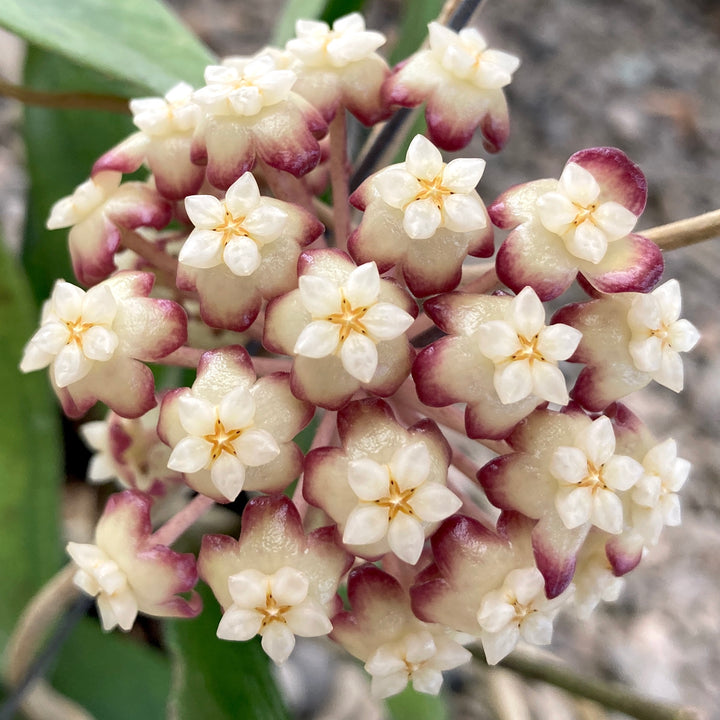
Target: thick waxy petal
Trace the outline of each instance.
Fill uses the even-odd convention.
[[[486,164],[485,160],[477,158],[458,158],[449,162],[443,171],[442,178],[442,185],[454,193],[459,193],[464,194],[472,192],[478,184],[484,172]]]
[[[298,605],[306,599],[309,588],[309,583],[307,577],[293,567],[283,567],[276,571],[272,578],[271,586],[273,598],[281,605]]]
[[[180,441],[174,448],[168,461],[168,467],[172,470],[185,473],[190,473],[197,472],[206,467],[210,463],[212,447],[210,443],[199,437],[189,436]]]
[[[244,387],[236,387],[228,393],[224,395],[217,408],[217,415],[226,430],[235,430],[247,428],[251,425],[256,412],[256,408],[254,400],[248,389]]]
[[[413,494],[408,503],[418,517],[425,522],[435,522],[443,520],[459,510],[463,502],[448,488],[438,483],[426,483]]]
[[[210,471],[211,480],[213,484],[222,495],[230,501],[235,500],[243,488],[245,481],[245,466],[238,458],[233,455],[223,451],[218,458],[213,462]]]
[[[380,279],[377,267],[373,261],[359,266],[350,272],[344,285],[345,295],[347,300],[353,308],[357,308],[371,305],[377,301],[380,290]]]
[[[591,173],[583,167],[573,162],[569,162],[565,167],[559,179],[559,189],[572,201],[583,207],[586,207],[595,201],[600,193],[600,187]]]
[[[343,543],[351,545],[362,545],[377,542],[386,536],[388,528],[388,509],[375,505],[358,505],[350,514],[347,519],[343,536]]]
[[[532,394],[549,402],[564,406],[568,404],[569,400],[569,396],[564,375],[556,365],[549,363],[535,360],[532,364],[531,370],[533,382]]]
[[[608,239],[604,231],[595,225],[590,220],[585,220],[567,234],[564,238],[565,246],[570,253],[577,258],[588,261],[593,264],[597,264],[605,257],[608,247]]]
[[[262,623],[263,616],[257,611],[253,609],[246,609],[233,606],[226,611],[223,615],[217,629],[217,637],[224,640],[239,641],[245,641],[250,639],[256,635],[260,630]]]
[[[79,345],[75,343],[69,343],[64,346],[56,356],[53,366],[53,373],[55,382],[59,388],[63,388],[80,381],[88,375],[93,367],[93,361],[85,355]]]
[[[416,178],[429,181],[433,181],[443,170],[444,165],[440,151],[426,138],[421,135],[416,135],[410,143],[406,156],[406,167],[409,172],[413,174]]]
[[[578,446],[582,448],[589,459],[597,467],[599,467],[609,460],[614,452],[616,443],[615,436],[610,419],[603,415],[592,423],[587,429],[583,430],[581,434],[578,438]]]
[[[549,468],[551,475],[564,483],[571,484],[578,484],[584,480],[588,473],[587,457],[583,451],[576,447],[561,446],[556,449],[552,456]]]
[[[457,194],[447,197],[443,204],[443,226],[454,232],[464,233],[479,230],[487,226],[486,210],[484,205],[477,195],[467,195]]]
[[[83,334],[82,350],[87,357],[92,360],[103,361],[109,360],[113,355],[118,346],[119,341],[117,335],[113,332],[101,326],[96,325],[87,329]]]
[[[508,625],[503,629],[496,633],[492,633],[483,631],[481,637],[484,651],[486,656],[486,660],[489,665],[495,665],[513,650],[517,644],[520,636],[520,631],[517,625]]]
[[[612,534],[618,534],[622,532],[623,526],[623,511],[622,502],[618,496],[613,492],[609,490],[599,489],[596,493],[592,507],[591,519],[593,524],[600,529]]]
[[[378,341],[392,340],[403,334],[412,324],[414,320],[411,315],[392,303],[379,302],[372,306],[362,318],[362,323],[373,338]]]
[[[479,349],[482,354],[494,361],[500,362],[510,357],[522,347],[517,332],[509,322],[494,320],[483,324],[477,329],[477,336],[479,340]]]
[[[349,336],[342,345],[340,356],[343,367],[351,376],[364,383],[370,383],[378,367],[378,353],[376,345],[370,338],[352,330]]]
[[[561,235],[567,231],[577,215],[578,209],[569,198],[559,192],[551,192],[541,195],[537,202],[537,208],[539,217],[541,222],[550,232]]]
[[[199,230],[193,230],[181,249],[178,257],[178,261],[192,267],[203,268],[213,267],[221,262],[223,247],[221,233],[205,229]]]
[[[224,248],[222,257],[225,263],[234,275],[241,277],[247,277],[253,274],[259,267],[262,259],[257,245],[251,238],[244,236],[235,237],[228,241]]]
[[[400,512],[390,522],[387,533],[390,548],[395,555],[405,562],[412,565],[416,564],[420,557],[424,544],[425,538],[423,526],[420,522],[408,514]]]
[[[423,188],[414,175],[401,167],[392,167],[378,173],[374,178],[373,182],[374,188],[384,202],[393,207],[401,210],[414,200]]]
[[[610,241],[616,240],[629,234],[633,229],[637,221],[637,217],[629,210],[619,203],[611,201],[604,203],[594,211],[593,216],[594,220],[604,232]]]
[[[536,346],[537,350],[546,360],[555,361],[567,360],[575,351],[582,337],[582,333],[578,330],[568,325],[560,324],[556,324],[542,328],[539,334]]]
[[[532,393],[533,387],[533,377],[528,360],[519,360],[505,363],[497,366],[493,378],[494,387],[500,400],[504,404],[511,404],[522,400]]]
[[[264,244],[276,240],[284,230],[288,222],[288,212],[281,208],[274,205],[263,204],[248,215],[244,221],[243,226],[250,236]]]
[[[331,280],[322,276],[308,274],[300,276],[298,282],[301,300],[303,305],[314,318],[330,315],[339,311],[341,307],[342,295],[339,286]]]
[[[355,460],[351,460],[348,464],[348,481],[355,495],[361,500],[369,502],[383,498],[387,496],[390,482],[390,475],[386,465],[382,465],[368,458],[362,458]]]
[[[400,449],[393,456],[389,468],[401,492],[418,486],[425,482],[430,471],[430,455],[425,443],[417,442]]]
[[[310,323],[302,330],[292,350],[296,354],[311,358],[322,358],[334,353],[340,341],[340,325],[324,320],[319,320]]]
[[[306,602],[299,606],[293,607],[286,612],[284,616],[291,630],[295,635],[303,637],[316,637],[329,634],[332,630],[332,625],[326,613],[318,604]]]
[[[642,465],[635,460],[627,456],[613,455],[603,468],[602,473],[603,480],[608,487],[615,491],[625,491],[631,488],[643,474],[643,470]]]
[[[555,498],[555,506],[565,526],[569,529],[579,527],[590,520],[593,510],[593,497],[592,488],[586,487],[573,488],[563,489],[558,492]]]
[[[245,431],[232,443],[241,462],[251,467],[264,465],[272,460],[279,455],[280,451],[278,444],[273,436],[265,430],[259,429],[251,429]]]
[[[531,287],[525,287],[511,302],[507,318],[519,335],[527,339],[533,338],[543,329],[545,321],[545,311],[541,301]]]
[[[217,198],[211,195],[193,195],[185,198],[185,209],[188,217],[195,227],[199,229],[212,230],[223,223],[225,216],[225,209],[222,202]]]
[[[232,575],[228,579],[228,588],[234,603],[241,607],[248,608],[253,608],[265,605],[268,587],[267,576],[258,570],[254,569],[247,569]]]
[[[201,437],[214,433],[217,416],[215,405],[205,399],[197,397],[189,392],[185,392],[177,398],[177,407],[179,419],[185,431],[191,435]]]
[[[227,209],[233,217],[245,217],[258,206],[261,198],[257,182],[251,172],[246,172],[227,189],[225,197],[225,205]],[[224,213],[220,220],[224,219]]]
[[[422,199],[411,202],[405,209],[403,220],[403,228],[409,237],[416,239],[423,239],[432,237],[439,227],[442,220],[442,215],[439,209],[435,203],[428,199]]]

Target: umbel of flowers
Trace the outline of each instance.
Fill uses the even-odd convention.
[[[438,693],[444,671],[469,660],[463,642],[481,641],[490,664],[498,662],[520,641],[549,644],[556,613],[573,608],[584,618],[600,601],[617,598],[622,578],[658,540],[662,527],[680,522],[678,495],[690,469],[671,438],[657,438],[618,401],[654,381],[678,393],[683,387],[682,354],[696,345],[698,332],[681,314],[680,289],[673,279],[657,286],[664,268],[660,249],[634,230],[647,198],[644,174],[620,149],[580,149],[551,177],[512,187],[486,208],[477,189],[486,161],[471,156],[444,161],[441,150],[461,150],[478,127],[488,151],[500,150],[509,128],[504,90],[520,61],[491,48],[474,28],[458,33],[432,22],[429,45],[392,70],[377,52],[385,40],[355,13],[333,24],[302,20],[286,48],[267,48],[253,57],[231,57],[206,70],[204,87],[175,86],[164,97],[134,100],[130,105],[138,131],[97,160],[90,179],[52,209],[48,227],[66,228],[78,286],[59,279],[20,364],[24,372],[45,368],[67,416],[79,418],[99,400],[109,407],[109,417],[84,426],[83,435],[96,454],[88,474],[92,482],[115,478],[127,490],[111,497],[97,528],[95,545],[68,544],[79,588],[96,597],[104,627],[130,629],[137,613],[189,617],[200,611],[198,596],[183,597],[199,578],[209,584],[224,613],[216,634],[229,642],[261,636],[263,649],[278,664],[290,657],[297,636],[329,636],[364,663],[378,697],[399,692],[409,681],[421,692]],[[390,116],[397,107],[425,104],[429,136],[415,136],[403,161],[377,171],[349,196],[345,111],[369,126]],[[210,505],[234,500],[248,494],[239,537],[205,535],[198,558],[168,548]],[[153,534],[149,521],[152,504],[185,488],[199,495]],[[148,362],[195,368],[193,384],[156,392]],[[577,278],[590,297],[549,314],[543,303],[562,295]],[[457,474],[464,473],[500,512],[491,518],[470,497]],[[490,265],[466,261],[494,255],[493,225],[510,230]],[[318,424],[308,452],[293,440],[315,415]],[[473,460],[475,443],[487,444],[497,455],[482,468]],[[573,387],[566,385],[565,362],[583,366]],[[187,336],[188,319],[213,331]],[[121,182],[143,165],[148,179]],[[344,608],[336,592],[347,582],[349,602]],[[329,178],[331,206],[319,199]],[[456,447],[448,430],[467,435]]]

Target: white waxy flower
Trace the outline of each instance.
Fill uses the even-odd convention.
[[[337,353],[346,372],[361,382],[370,382],[376,372],[378,363],[377,343],[394,339],[402,335],[413,322],[412,316],[393,303],[377,302],[380,291],[380,279],[376,264],[372,261],[355,268],[349,275],[345,283],[341,285],[327,277],[307,274],[299,277],[299,290],[302,303],[313,319],[301,332],[296,341],[293,352],[306,357],[321,358]]]
[[[557,363],[570,357],[575,350],[582,336],[581,332],[565,324],[545,325],[545,309],[532,287],[525,287],[510,303],[504,320],[496,320],[483,323],[478,329],[479,351],[495,363],[494,388],[503,404],[515,403],[531,395],[565,406],[569,401],[565,378]]]
[[[632,516],[633,528],[640,533],[648,544],[653,545],[657,543],[663,526],[678,526],[681,521],[681,511],[679,498],[677,494],[687,480],[691,466],[690,462],[677,456],[676,442],[671,438],[651,448],[643,458],[642,465],[644,472],[634,487],[631,496],[633,501]]]
[[[122,176],[121,172],[104,171],[96,174],[91,178],[79,185],[72,194],[56,202],[52,207],[46,224],[47,228],[52,230],[77,225],[99,208],[117,191],[120,186]]]
[[[56,283],[51,297],[44,307],[41,327],[35,333],[26,347],[20,368],[24,373],[50,366],[56,386],[63,388],[84,378],[92,369],[96,362],[105,362],[111,359],[120,341],[112,328],[117,310],[117,303],[110,289],[104,285],[98,285],[85,292],[80,288],[61,280]]]
[[[601,560],[590,563],[578,570],[573,578],[573,583],[575,590],[573,597],[573,603],[577,616],[582,620],[587,620],[600,602],[613,602],[617,600],[625,584],[624,579],[614,574],[607,559],[603,554]]]
[[[621,204],[614,201],[598,203],[601,187],[591,173],[580,165],[571,162],[566,165],[559,180],[557,190],[543,195],[537,200],[538,215],[543,226],[551,232],[561,237],[567,250],[575,257],[597,264],[605,257],[609,243],[625,237],[631,232],[637,221],[637,217]]]
[[[262,635],[262,648],[276,664],[284,664],[294,648],[296,635],[303,637],[314,637],[328,634],[332,629],[332,625],[323,606],[308,596],[309,581],[303,573],[292,567],[283,566],[270,576],[254,569],[244,570],[229,577],[228,584],[233,603],[224,613],[217,630],[217,636],[224,640],[246,641],[258,634]]]
[[[403,228],[409,237],[416,239],[431,238],[440,227],[461,233],[482,229],[486,226],[485,208],[475,189],[484,171],[486,161],[475,158],[458,158],[445,165],[439,150],[424,136],[418,134],[411,142],[407,152],[405,162],[382,171],[375,177],[374,187],[384,202],[393,207],[403,211]]]
[[[348,481],[359,502],[347,518],[343,538],[344,543],[361,545],[375,543],[386,537],[393,553],[408,564],[415,564],[420,557],[425,539],[425,528],[428,523],[437,522],[449,517],[461,507],[462,503],[449,489],[437,482],[427,482],[431,467],[430,455],[424,442],[416,442],[397,450],[388,465],[382,465],[368,458],[351,460],[348,465]]]
[[[552,600],[548,600],[545,594],[545,582],[543,576],[536,567],[512,570],[506,577],[500,589],[491,591],[483,597],[477,615],[477,621],[482,629],[481,638],[488,664],[493,665],[497,663],[513,650],[520,638],[532,644],[541,645],[549,644],[552,638],[553,620],[560,607],[570,596],[570,592],[566,591]]]
[[[117,626],[126,631],[131,630],[138,611],[138,603],[128,583],[127,576],[118,566],[102,549],[95,545],[70,542],[67,546],[68,552],[78,567],[73,579],[75,584],[88,595],[96,598],[104,630],[108,631]]]
[[[292,39],[286,44],[286,48],[309,67],[324,67],[341,68],[370,56],[385,43],[385,36],[378,32],[366,30],[364,19],[360,13],[352,13],[336,20],[333,24],[332,31],[325,22],[309,20],[297,20],[296,25],[296,38]]]
[[[133,123],[147,135],[155,137],[186,133],[194,129],[200,118],[200,108],[193,101],[193,89],[189,84],[182,82],[176,85],[167,92],[163,98],[156,97],[135,99],[130,101],[130,109],[133,115]]]
[[[377,698],[384,698],[401,692],[408,682],[412,682],[414,690],[428,694],[438,695],[442,684],[442,671],[452,669],[470,660],[471,653],[453,640],[443,635],[433,635],[427,630],[419,629],[398,639],[380,646],[367,660],[364,667],[371,676],[371,694]]]
[[[280,449],[276,440],[268,431],[254,428],[255,402],[247,388],[237,387],[226,394],[216,405],[189,392],[178,398],[178,408],[180,423],[188,434],[175,445],[168,462],[169,469],[185,473],[193,473],[209,468],[212,483],[222,495],[232,502],[242,490],[245,480],[245,468],[264,465],[279,455]]]
[[[205,80],[207,85],[194,93],[193,99],[213,115],[236,115],[248,117],[256,115],[264,108],[286,100],[296,79],[295,73],[288,69],[278,69],[275,59],[269,54],[262,54],[256,57],[233,60],[232,64],[208,66],[205,71]]]
[[[194,195],[186,198],[185,205],[189,217],[195,227],[180,251],[179,262],[195,268],[211,268],[223,263],[237,276],[245,277],[251,275],[258,269],[262,260],[261,251],[264,246],[278,239],[288,222],[287,212],[261,197],[256,180],[250,172],[246,172],[228,188],[224,201],[210,195]]]
[[[681,310],[681,299],[679,283],[675,279],[671,279],[648,294],[639,294],[633,301],[627,316],[628,324],[632,332],[632,337],[629,344],[629,351],[635,365],[641,371],[651,373],[654,380],[676,392],[681,392],[684,382],[683,366],[679,353],[689,351],[696,345],[700,336],[698,330],[687,320],[679,318]]]
[[[513,74],[520,64],[519,58],[507,53],[489,48],[483,36],[474,28],[464,28],[458,34],[436,22],[431,22],[429,26],[429,41],[431,52],[446,70],[456,77],[470,82],[480,89],[498,89],[510,84]]]
[[[580,432],[575,439],[575,446],[560,446],[554,452],[549,466],[550,474],[559,482],[559,489],[555,497],[555,506],[565,526],[569,529],[576,528],[588,522],[611,534],[619,534],[623,529],[623,504],[619,494],[632,488],[643,474],[643,466],[631,457],[614,454],[616,443],[611,421],[607,416],[601,416]]]

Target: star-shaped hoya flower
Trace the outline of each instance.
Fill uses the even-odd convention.
[[[482,599],[477,614],[477,621],[482,629],[481,638],[487,661],[491,665],[496,664],[514,649],[520,639],[536,645],[546,645],[551,642],[554,617],[573,592],[569,589],[559,596],[550,600],[545,596],[544,579],[537,567],[527,567],[513,570],[505,577],[500,588],[487,593]]]
[[[257,380],[250,357],[242,347],[230,346],[222,349],[208,352],[202,356],[196,381],[191,388],[183,388],[169,392],[163,400],[158,431],[161,438],[173,448],[168,463],[169,469],[184,473],[188,484],[196,490],[220,502],[233,501],[243,489],[271,492],[284,489],[301,471],[302,453],[291,440],[312,418],[312,407],[295,398],[290,391],[287,374],[278,373]]]
[[[148,298],[154,279],[152,274],[126,271],[118,273],[87,291],[61,280],[56,281],[51,297],[43,307],[41,326],[26,346],[20,367],[24,373],[50,366],[51,381],[67,415],[74,418],[82,416],[98,399],[123,417],[139,417],[155,405],[153,376],[149,368],[138,360],[151,361],[162,358],[183,345],[187,337],[187,318],[181,307],[172,301]]]
[[[570,157],[559,180],[545,179],[518,185],[506,191],[489,208],[490,217],[497,226],[513,230],[498,250],[496,267],[500,280],[517,292],[529,284],[543,301],[557,297],[569,287],[578,272],[594,287],[602,292],[649,291],[662,274],[663,262],[659,248],[653,242],[631,232],[646,203],[647,184],[640,168],[618,149],[601,147],[579,151]]]
[[[603,295],[592,301],[563,307],[554,317],[553,321],[566,323],[582,331],[582,339],[571,361],[586,363],[571,393],[573,398],[592,411],[602,411],[613,402],[645,386],[653,380],[677,392],[682,390],[684,382],[683,366],[679,353],[691,350],[699,340],[699,331],[687,320],[679,318],[681,307],[680,289],[677,280],[670,280],[649,293],[622,293]]]
[[[139,169],[144,162],[153,174],[155,184],[160,194],[171,200],[179,200],[197,191],[205,176],[204,168],[191,162],[190,155],[192,136],[201,116],[201,109],[193,100],[193,89],[189,84],[182,82],[172,87],[163,97],[149,97],[130,100],[130,109],[133,115],[133,122],[140,131],[131,135],[99,158],[93,166],[93,175],[108,170],[129,174]]]
[[[192,99],[203,108],[204,115],[194,135],[191,151],[192,162],[207,166],[207,176],[210,184],[225,190],[242,174],[252,169],[258,157],[273,168],[286,171],[299,178],[318,164],[321,155],[316,136],[322,136],[328,127],[316,109],[291,89],[297,77],[292,70],[278,67],[275,58],[268,52],[254,57],[230,57],[221,65],[208,66],[205,71],[206,86],[196,91]]]
[[[438,149],[422,135],[417,135],[409,146],[405,162],[384,169],[367,179],[350,198],[352,205],[365,211],[361,224],[349,238],[349,250],[357,262],[375,261],[383,272],[398,264],[409,288],[417,297],[452,290],[460,281],[462,263],[467,254],[478,257],[488,257],[493,253],[492,229],[484,204],[475,190],[485,167],[485,160],[470,158],[459,158],[445,164]]]
[[[544,326],[544,307],[531,288],[526,288],[516,297],[501,295],[488,296],[465,293],[449,293],[426,301],[424,307],[427,314],[447,336],[431,344],[419,353],[412,369],[419,398],[429,406],[443,406],[466,401],[465,425],[469,437],[500,439],[507,437],[518,422],[546,400],[565,405],[568,399],[564,377],[556,363],[570,356],[578,341],[579,333],[566,325]]]
[[[286,496],[276,496],[251,499],[243,513],[241,534],[237,541],[225,535],[204,535],[198,565],[201,576],[210,586],[225,612],[217,629],[218,637],[228,640],[248,640],[256,634],[262,635],[262,647],[275,663],[282,664],[293,650],[296,636],[312,637],[328,634],[332,628],[329,618],[343,606],[336,592],[340,578],[349,568],[353,559],[341,547],[334,527],[321,528],[305,536],[297,509]]]
[[[643,474],[642,466],[635,460],[627,456],[615,454],[615,436],[610,418],[602,416],[577,433],[574,446],[561,446],[555,449],[550,462],[549,472],[558,482],[559,488],[555,498],[556,509],[566,527],[572,529],[589,522],[608,533],[615,534],[622,532],[624,525],[623,506],[620,494],[632,488]]]
[[[691,466],[688,461],[677,456],[677,444],[671,437],[666,440],[650,448],[642,460],[643,473],[632,489],[632,527],[643,536],[644,541],[651,546],[657,544],[663,526],[678,526],[681,521],[680,501],[677,494],[687,480]]]
[[[331,249],[303,252],[298,263],[299,288],[271,302],[267,308],[263,343],[270,351],[295,355],[292,379],[293,391],[301,397],[321,406],[333,409],[341,407],[361,386],[379,395],[391,395],[407,375],[412,352],[405,335],[417,311],[416,305],[405,292],[389,281],[380,279],[377,267],[372,261],[358,267],[343,253]]]
[[[262,648],[276,664],[284,664],[295,646],[295,636],[314,637],[329,634],[333,627],[325,609],[318,601],[308,596],[309,581],[306,575],[292,567],[284,566],[269,576],[255,569],[244,570],[228,577],[228,587],[233,603],[225,612],[217,629],[217,636],[225,640],[246,641],[258,634],[262,636]]]
[[[165,546],[152,543],[150,513],[152,502],[149,496],[130,490],[110,497],[96,528],[95,544],[68,543],[67,550],[78,568],[73,580],[79,588],[96,599],[104,630],[108,631],[117,626],[126,631],[131,630],[138,612],[157,617],[194,617],[201,611],[201,600],[194,590],[188,600],[177,594],[190,592],[198,580],[194,555],[176,553]]]
[[[615,453],[617,437],[622,438],[621,449],[629,447],[640,438],[638,425],[615,426],[606,415],[594,420],[572,405],[560,413],[537,409],[515,428],[508,441],[514,452],[491,460],[478,472],[478,479],[491,502],[501,509],[519,512],[538,521],[531,534],[536,565],[545,578],[547,597],[556,597],[569,585],[574,573],[577,555],[591,528],[596,527],[604,531],[606,547],[613,570],[619,575],[632,569],[638,561],[636,544],[626,542],[622,533],[629,518],[625,505],[629,508],[630,492],[642,474],[642,466],[632,456]]]
[[[352,610],[343,612],[333,618],[333,638],[354,656],[365,662],[365,669],[371,676],[371,691],[374,697],[383,698],[400,693],[410,681],[415,690],[437,696],[442,684],[442,672],[459,666],[470,660],[471,654],[452,638],[451,634],[439,626],[422,623],[413,615],[407,593],[394,577],[372,565],[364,565],[351,572],[348,583],[348,593]]]
[[[108,413],[104,421],[93,421],[80,426],[79,431],[87,446],[94,451],[89,463],[87,476],[89,481],[99,483],[117,480],[121,485],[155,496],[163,496],[170,487],[174,487],[183,482],[182,474],[168,469],[167,464],[171,452],[157,435],[158,408],[154,408],[139,418],[133,419],[123,418],[112,411]]]
[[[222,200],[212,195],[194,195],[186,198],[185,206],[189,219],[195,226],[180,250],[177,283],[180,289],[199,292],[202,318],[209,326],[242,331],[256,319],[263,301],[291,290],[297,283],[296,266],[302,246],[309,244],[321,234],[323,227],[311,214],[298,206],[261,195],[255,178],[248,171],[232,184]]]
[[[115,270],[114,255],[119,246],[122,228],[133,229],[141,227],[163,228],[171,219],[171,206],[151,186],[140,182],[121,183],[121,172],[103,171],[94,173],[92,178],[79,185],[72,195],[61,199],[53,205],[47,223],[48,230],[71,227],[68,238],[74,273],[80,282],[86,285],[92,285],[106,278]]]
[[[314,449],[306,458],[303,491],[308,502],[321,508],[338,524],[345,544],[362,557],[374,559],[389,551],[410,565],[418,562],[426,539],[436,529],[439,522],[459,509],[461,502],[446,486],[450,453],[447,443],[434,423],[427,420],[406,429],[398,423],[388,405],[382,400],[371,399],[349,403],[338,415],[338,424],[342,448],[330,447]]]
[[[545,312],[541,302],[532,288],[526,287],[510,303],[506,311],[506,319],[490,321],[482,324],[478,329],[479,348],[481,353],[493,361],[495,368],[493,383],[498,396],[504,405],[520,401],[532,394],[549,402],[566,405],[569,398],[564,376],[557,363],[570,357],[580,341],[581,332],[564,324],[544,325]]]
[[[444,150],[452,151],[461,149],[469,143],[475,130],[480,127],[486,150],[496,152],[503,148],[509,133],[509,122],[507,106],[502,89],[511,82],[512,75],[521,63],[517,57],[501,51],[490,49],[481,34],[473,28],[466,28],[457,33],[433,21],[428,25],[430,50],[422,50],[398,67],[386,83],[384,90],[389,102],[410,107],[428,101],[425,115],[431,140]]]
[[[364,124],[372,125],[390,114],[381,94],[381,87],[390,72],[386,63],[375,51],[385,43],[385,36],[379,32],[366,30],[364,18],[358,13],[352,13],[334,20],[332,29],[324,22],[312,20],[298,20],[295,27],[297,36],[286,43],[286,50],[299,61],[292,67],[299,77],[292,90],[306,99],[321,112],[326,121],[331,121],[340,107],[345,107]]]

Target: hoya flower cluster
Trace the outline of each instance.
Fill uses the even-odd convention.
[[[333,23],[301,21],[287,46],[225,59],[205,70],[205,87],[175,86],[163,97],[131,101],[137,132],[98,159],[88,180],[54,206],[47,226],[66,228],[78,286],[59,279],[21,362],[23,372],[45,368],[67,415],[80,418],[98,400],[109,406],[108,419],[85,424],[83,434],[96,454],[89,469],[91,481],[118,478],[127,490],[111,498],[97,527],[96,544],[67,546],[78,568],[76,583],[97,599],[104,627],[130,628],[138,611],[158,616],[192,616],[201,610],[192,589],[198,576],[210,586],[224,613],[216,634],[229,642],[261,636],[263,649],[278,664],[290,657],[297,636],[329,636],[366,665],[375,695],[385,697],[412,683],[421,692],[438,693],[443,672],[469,660],[468,639],[481,641],[490,664],[498,662],[521,641],[548,644],[557,612],[573,608],[584,618],[599,601],[617,598],[622,576],[634,568],[665,526],[680,523],[679,492],[690,471],[672,438],[657,438],[619,401],[653,381],[677,392],[684,386],[681,354],[696,345],[698,332],[681,314],[680,288],[673,279],[658,286],[664,265],[659,247],[635,231],[648,192],[642,171],[620,149],[599,147],[577,151],[552,179],[534,180],[509,189],[487,207],[481,197],[485,158],[442,155],[465,148],[477,129],[488,151],[499,151],[508,138],[509,121],[504,91],[520,61],[489,46],[477,30],[429,25],[429,45],[392,70],[378,52],[386,40],[354,13]],[[391,116],[397,107],[425,105],[428,133],[413,138],[404,160],[376,171],[348,194],[347,113],[368,126]],[[167,547],[212,503],[230,504],[243,494],[248,497],[239,538],[206,534],[197,558]],[[153,536],[149,512],[154,501],[181,484],[199,496]],[[194,369],[195,381],[156,393],[148,361]],[[562,296],[577,278],[590,297],[551,313],[543,303]],[[472,500],[458,470],[499,510],[491,518]],[[301,450],[295,439],[314,417],[318,425],[310,449]],[[474,462],[476,443],[497,453],[483,468]],[[578,380],[568,387],[565,363],[581,365]],[[496,249],[492,225],[511,231]],[[215,333],[189,335],[188,320]],[[147,180],[121,181],[144,166]],[[494,263],[481,266],[466,259],[493,257]],[[337,593],[347,583],[348,605]]]

